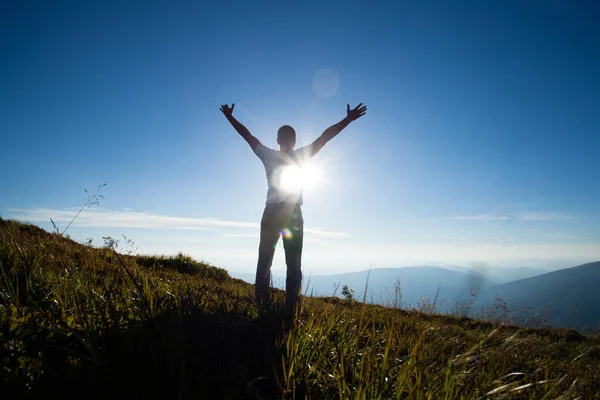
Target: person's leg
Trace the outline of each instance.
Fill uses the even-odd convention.
[[[296,206],[291,210],[290,214],[283,237],[287,267],[286,286],[286,314],[292,316],[296,314],[300,304],[301,296],[301,284],[302,278],[301,265],[301,261],[303,242],[303,218],[300,206]]]
[[[269,299],[270,270],[272,263],[276,245],[278,241],[282,224],[279,220],[279,214],[277,205],[267,204],[265,208],[261,222],[260,240],[255,285],[255,296],[257,303],[262,304],[268,303]]]

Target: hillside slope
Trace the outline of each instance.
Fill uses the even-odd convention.
[[[516,318],[522,318],[524,313],[542,313],[547,314],[548,322],[554,326],[564,326],[575,329],[582,329],[597,328],[600,320],[600,262],[593,262],[532,277],[495,286],[482,292],[481,297],[476,301],[476,306],[491,304],[498,298],[503,299]]]
[[[495,325],[465,318],[430,315],[333,299],[305,298],[300,318],[291,330],[282,328],[283,295],[275,290],[272,307],[258,310],[252,302],[252,286],[228,276],[225,271],[181,255],[170,257],[122,256],[107,248],[91,248],[33,226],[0,219],[0,398],[74,398],[99,399],[113,398],[184,399],[190,398],[231,399],[432,398],[463,399],[494,398],[500,395],[510,398],[577,398],[597,398],[600,394],[600,341],[568,330],[537,330]]]

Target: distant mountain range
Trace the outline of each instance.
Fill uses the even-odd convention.
[[[381,268],[344,274],[309,276],[304,276],[303,293],[315,296],[341,296],[341,289],[344,285],[353,290],[355,299],[362,301],[367,283],[366,302],[388,305],[397,305],[400,301],[402,308],[419,307],[435,302],[435,311],[443,313],[465,313],[464,307],[472,293],[476,293],[475,300],[469,310],[468,316],[489,318],[492,312],[498,313],[508,311],[514,322],[536,321],[554,326],[562,326],[582,330],[600,326],[600,261],[551,272],[526,267],[512,268],[489,268],[476,270],[460,267],[448,267],[444,268],[432,266],[391,268]],[[229,272],[231,276],[254,284],[254,274]],[[284,288],[285,276],[273,276],[274,286]],[[399,283],[400,293],[396,290]]]
[[[386,304],[396,298],[396,285],[400,284],[401,294],[401,302],[404,307],[415,305],[427,297],[432,303],[437,293],[438,300],[450,301],[459,297],[461,293],[468,293],[472,290],[478,291],[483,287],[490,286],[499,283],[492,279],[475,272],[459,272],[433,266],[425,266],[421,267],[387,268],[381,268],[364,271],[333,275],[307,276],[304,283],[305,293],[322,296],[329,296],[333,295],[335,288],[339,286],[336,295],[340,295],[341,288],[346,285],[355,292],[355,298],[362,301],[366,289],[366,301],[372,303]]]

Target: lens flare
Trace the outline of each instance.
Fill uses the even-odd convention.
[[[281,234],[284,239],[290,239],[292,238],[292,234],[290,230],[287,228],[285,228],[281,230]]]
[[[290,193],[295,193],[299,192],[304,188],[318,184],[321,179],[321,174],[318,169],[311,165],[307,165],[301,168],[297,166],[288,166],[283,168],[280,177],[280,190]]]
[[[284,168],[281,174],[280,183],[280,188],[282,191],[294,193],[294,192],[298,192],[302,189],[303,185],[304,178],[300,167],[293,166],[289,166]]]

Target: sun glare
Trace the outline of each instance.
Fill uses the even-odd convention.
[[[315,186],[321,181],[321,171],[313,165],[305,165],[304,167],[292,166],[285,167],[281,173],[280,182],[280,189],[287,192],[298,192],[304,188]]]

